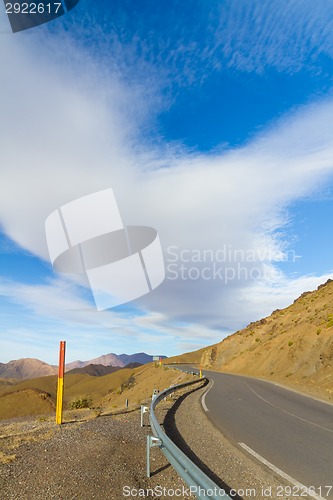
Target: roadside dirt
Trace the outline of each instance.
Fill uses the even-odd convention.
[[[151,464],[152,476],[149,480],[146,476],[146,436],[151,428],[147,426],[140,428],[140,411],[116,416],[101,416],[88,421],[68,423],[57,427],[53,423],[45,422],[40,428],[35,419],[18,422],[21,432],[25,431],[32,441],[23,443],[15,452],[16,460],[0,465],[0,496],[2,500],[37,500],[104,499],[119,500],[123,498],[133,498],[149,488],[172,489],[183,487],[183,483],[157,448],[151,449]],[[10,423],[12,432],[16,424]],[[161,498],[174,498],[171,494]],[[49,433],[45,440],[45,431]],[[162,409],[163,417],[166,409]],[[2,423],[0,428],[7,424]]]

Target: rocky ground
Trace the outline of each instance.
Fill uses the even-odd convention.
[[[54,424],[46,424],[46,427],[53,427],[52,435],[37,441],[23,444],[16,452],[16,460],[0,466],[0,496],[2,500],[33,500],[106,499],[133,498],[139,494],[137,490],[163,486],[168,488],[181,487],[183,483],[158,449],[153,449],[151,462],[152,476],[149,480],[146,476],[146,437],[150,427],[140,427],[140,412],[136,412],[115,416],[101,416],[88,421],[67,423],[54,429]],[[34,423],[32,419],[26,423],[26,431],[30,433]]]

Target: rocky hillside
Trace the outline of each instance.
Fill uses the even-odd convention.
[[[53,375],[57,373],[57,368],[37,359],[31,358],[24,358],[17,360],[13,360],[7,363],[0,363],[0,377],[7,379],[19,379],[17,380],[34,378],[44,376]]]
[[[270,316],[253,323],[204,351],[201,361],[204,368],[248,375],[276,380],[288,385],[299,387],[329,399],[333,399],[333,281],[329,280],[323,285],[319,286],[317,290],[303,293],[293,304],[284,309],[274,311]]]

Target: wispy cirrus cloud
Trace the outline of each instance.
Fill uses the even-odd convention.
[[[84,41],[88,37],[95,36],[91,51],[98,45],[98,57],[113,61],[114,69],[128,75],[129,68],[135,68],[135,78],[145,76],[150,85],[156,84],[156,79],[167,87],[171,82],[174,87],[199,85],[213,74],[233,70],[261,74],[272,69],[290,74],[303,70],[317,74],[323,71],[322,64],[323,58],[331,58],[333,49],[333,6],[324,0],[316,2],[300,0],[284,1],[254,0],[250,2],[237,2],[230,0],[223,2],[205,2],[193,0],[180,7],[177,0],[168,2],[168,8],[164,10],[157,4],[134,6],[130,16],[123,2],[115,1],[111,10],[104,10],[102,23],[98,11],[92,8],[86,9],[84,21],[73,18],[65,18],[66,28],[75,28]],[[87,32],[86,25],[96,25],[94,33]]]

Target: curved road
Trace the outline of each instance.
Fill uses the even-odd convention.
[[[333,406],[299,394],[271,383],[248,377],[208,371],[204,373],[213,383],[202,398],[202,405],[208,416],[218,429],[231,441],[273,470],[275,474],[282,475],[291,485],[295,497],[302,498],[302,485],[312,487],[310,496],[314,498],[333,498]]]

